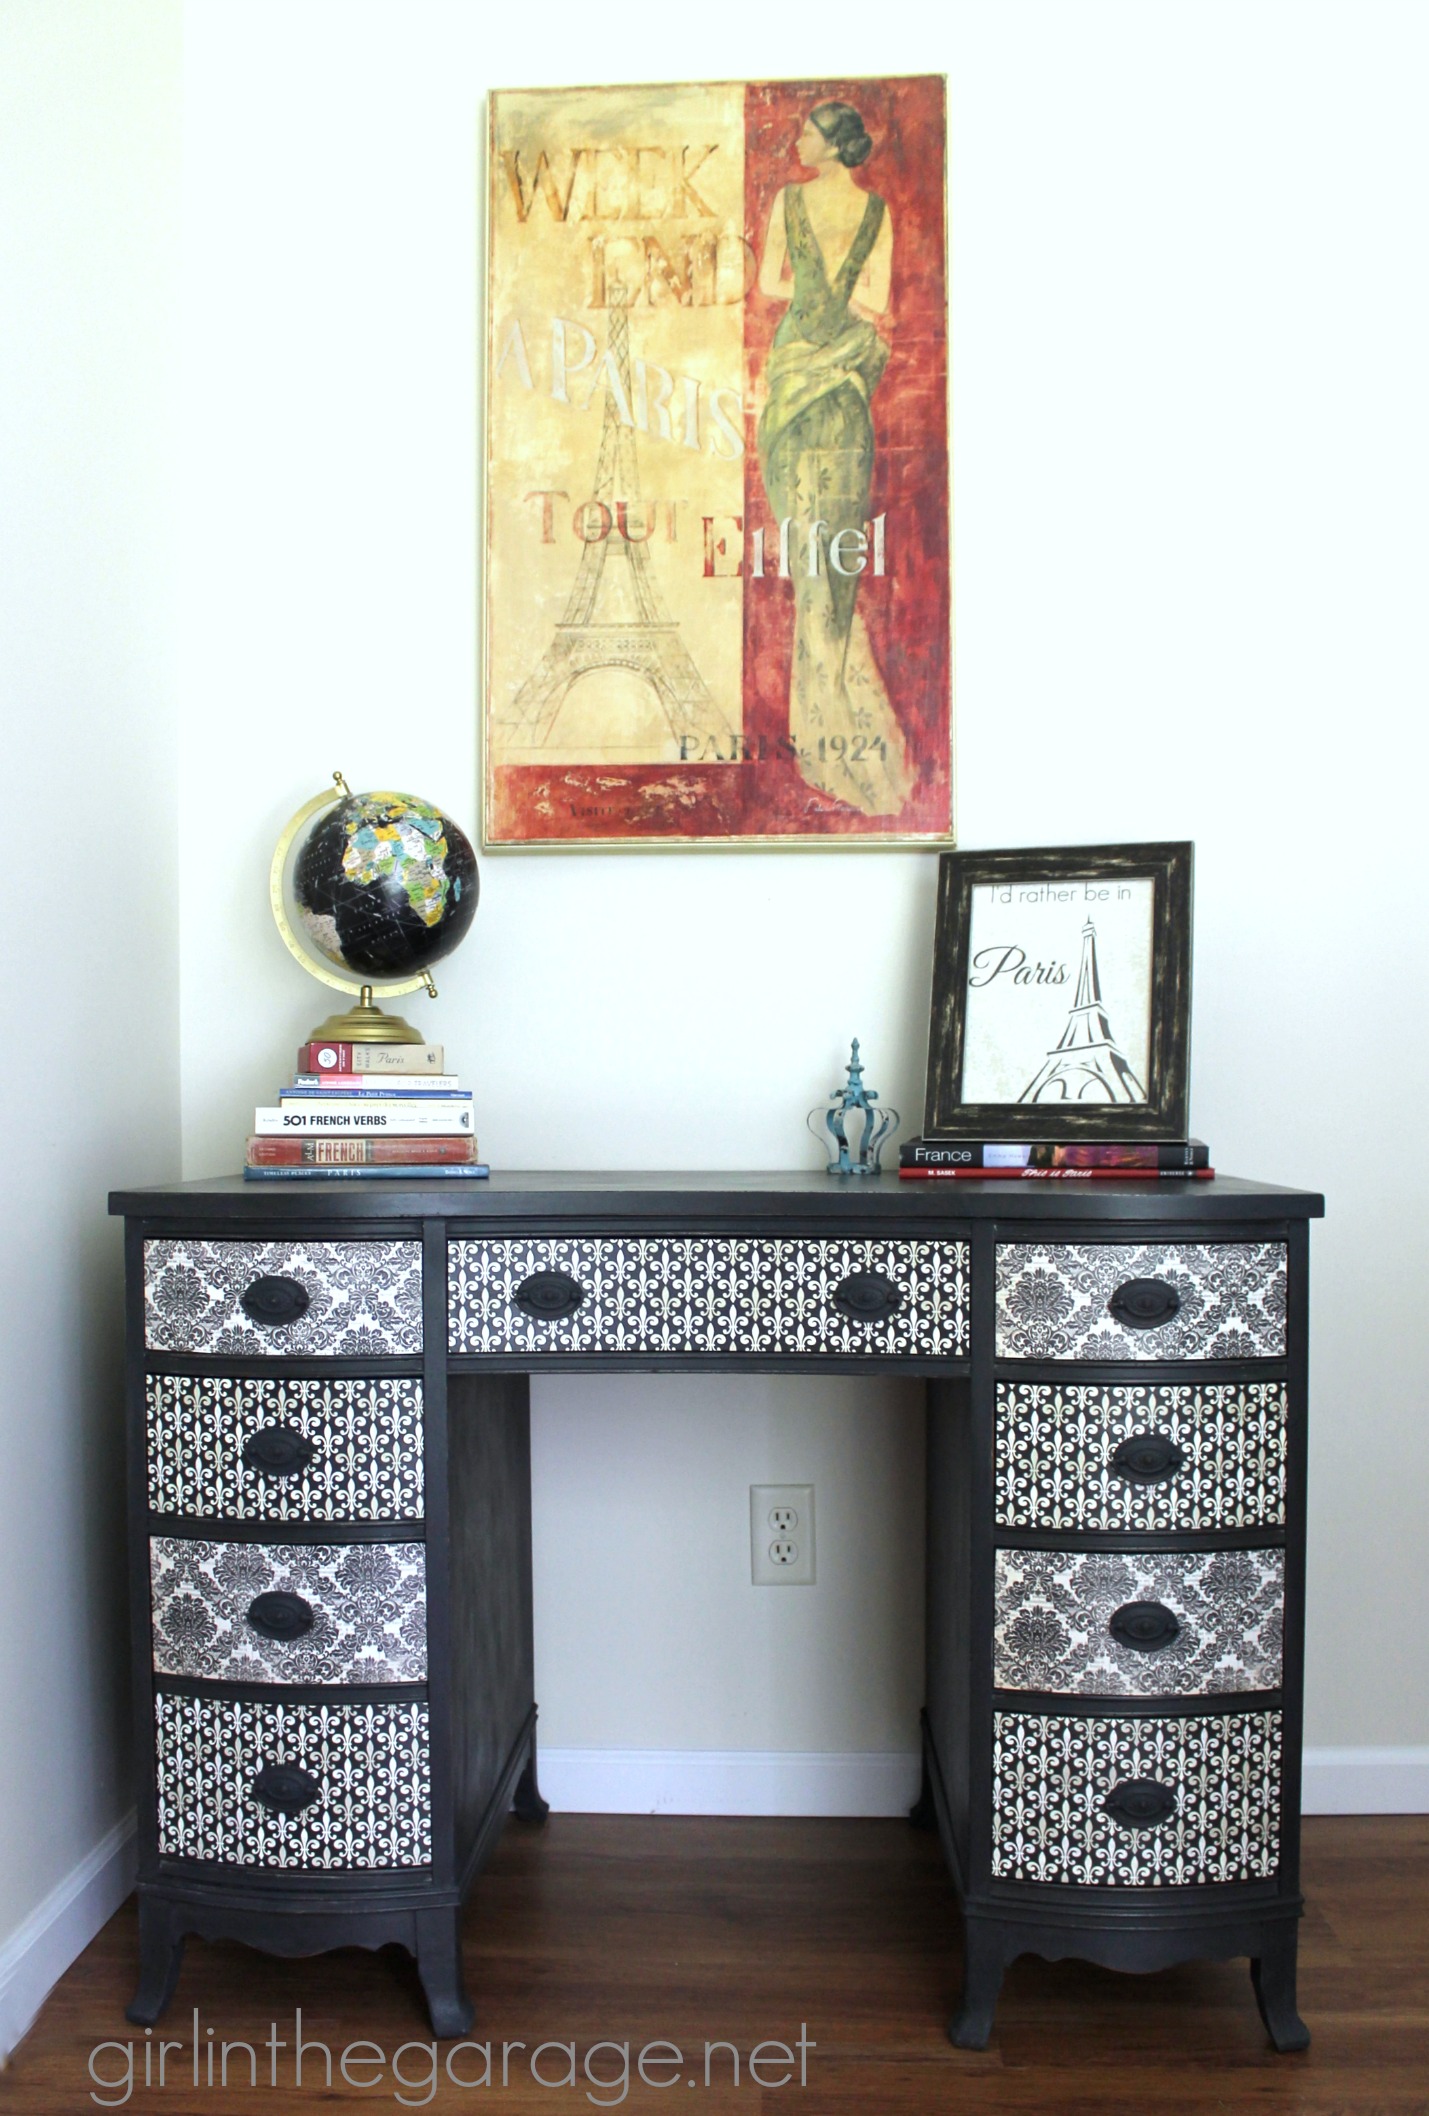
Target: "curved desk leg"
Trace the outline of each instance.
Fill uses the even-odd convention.
[[[908,1820],[913,1828],[925,1831],[937,1829],[937,1812],[932,1787],[925,1737],[922,1759],[920,1790],[917,1799],[909,1811]]]
[[[176,1931],[171,1905],[146,1897],[141,1891],[139,1909],[140,1973],[136,1994],[126,2010],[126,2018],[135,2025],[152,2026],[160,2019],[173,1997],[184,1953],[184,1934]]]
[[[545,1801],[540,1792],[537,1779],[537,1760],[536,1733],[533,1725],[528,1756],[513,1794],[512,1809],[521,1821],[543,1823],[549,1813],[549,1803]]]
[[[1005,1968],[1003,1933],[977,1919],[965,1922],[965,1964],[961,2007],[949,2026],[949,2037],[958,2048],[981,2051],[987,2047]]]
[[[1311,2035],[1298,2014],[1296,1999],[1297,1935],[1295,1927],[1286,1925],[1271,1941],[1264,1944],[1262,1954],[1250,1962],[1251,1981],[1260,2015],[1275,2049],[1283,2054],[1308,2048]]]
[[[461,1945],[461,1914],[459,1909],[420,1911],[415,1914],[418,1971],[427,2003],[434,2034],[440,2039],[464,2037],[473,2023],[474,2009],[465,1989]]]

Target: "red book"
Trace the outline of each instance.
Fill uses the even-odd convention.
[[[343,1135],[339,1134],[312,1136],[250,1136],[244,1158],[247,1166],[432,1165],[474,1164],[480,1160],[476,1138],[456,1135],[408,1136]]]
[[[325,1073],[300,1072],[294,1075],[293,1088],[316,1088],[329,1095],[344,1091],[375,1095],[414,1093],[459,1094],[463,1092],[459,1076],[451,1074],[401,1073]],[[288,1089],[279,1089],[280,1096]]]
[[[299,1048],[297,1069],[298,1073],[335,1074],[372,1074],[392,1076],[441,1074],[444,1069],[444,1047],[427,1044],[366,1044],[365,1043],[310,1041]]]
[[[1073,1181],[1115,1179],[1126,1181],[1211,1180],[1216,1175],[1212,1168],[1144,1169],[1106,1166],[1085,1168],[1071,1167],[1040,1168],[926,1167],[904,1167],[899,1170],[899,1180],[976,1180],[988,1182],[1067,1180]]]

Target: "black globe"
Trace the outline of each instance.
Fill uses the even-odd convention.
[[[290,924],[320,957],[358,978],[377,980],[415,975],[449,954],[468,932],[477,906],[479,887],[475,854],[465,835],[441,810],[414,797],[393,791],[349,796],[317,820],[299,844],[291,870]]]

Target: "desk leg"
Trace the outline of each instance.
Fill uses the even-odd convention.
[[[919,1794],[908,1816],[911,1826],[922,1831],[931,1831],[937,1828],[938,1820],[928,1756],[928,1733],[925,1713],[920,1716],[921,1745],[921,1777]]]
[[[529,1752],[513,1795],[512,1806],[517,1818],[525,1822],[543,1823],[549,1813],[549,1804],[540,1793],[537,1776],[537,1740],[535,1724],[533,1720]]]
[[[141,1889],[139,1901],[140,1972],[138,1989],[125,2015],[133,2025],[154,2026],[166,2010],[175,1990],[184,1952],[184,1933],[177,1929],[177,1913],[165,1900],[153,1898]]]
[[[960,2009],[949,2026],[949,2037],[957,2047],[973,2050],[986,2049],[1006,1965],[1002,1930],[985,1925],[980,1919],[965,1919],[965,1957],[963,1989]]]
[[[433,2032],[441,2040],[463,2037],[473,2025],[474,2009],[465,1989],[461,1945],[461,1914],[459,1909],[420,1911],[415,1914],[418,1972],[427,2001]]]
[[[1297,1933],[1294,1926],[1286,1923],[1262,1947],[1262,1955],[1251,1960],[1250,1971],[1253,1990],[1264,2025],[1277,2052],[1288,2053],[1303,2050],[1309,2046],[1310,2034],[1297,2010],[1296,1985],[1297,1961]]]

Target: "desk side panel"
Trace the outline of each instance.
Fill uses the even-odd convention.
[[[534,1696],[529,1409],[529,1382],[525,1375],[451,1375],[448,1385],[452,1789],[458,1877],[470,1878],[493,1844],[509,1799],[509,1780],[524,1757]],[[501,1795],[501,1815],[491,1810]]]
[[[929,1382],[927,1428],[926,1712],[947,1806],[960,1887],[968,1873],[971,1640],[969,1593],[972,1539],[972,1505],[970,1385],[965,1379]]]

